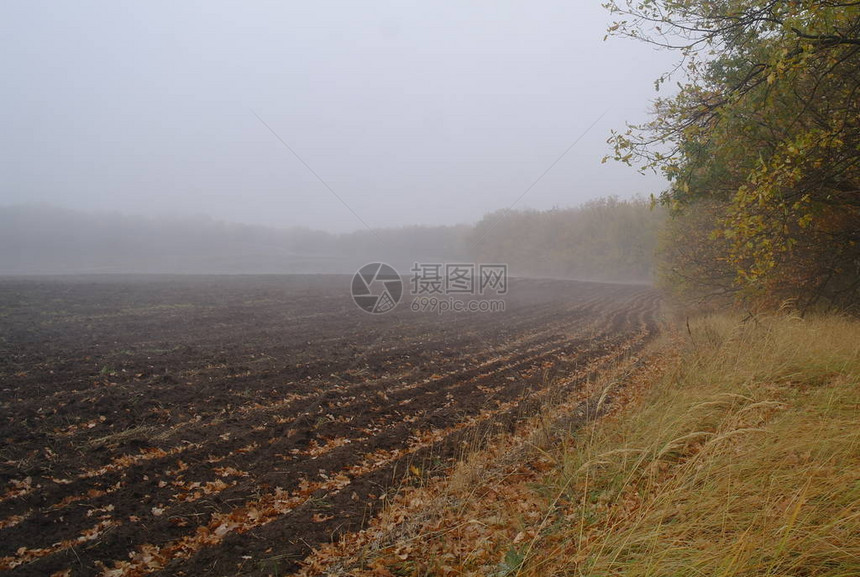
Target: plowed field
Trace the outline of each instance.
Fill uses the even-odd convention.
[[[385,315],[370,315],[358,309],[349,297],[350,278],[338,276],[0,279],[0,572],[11,575],[288,575],[314,546],[360,527],[400,484],[439,474],[489,432],[509,427],[550,397],[571,390],[605,364],[637,351],[656,330],[657,294],[647,287],[543,280],[511,280],[505,312],[440,314],[413,312],[403,305]]]

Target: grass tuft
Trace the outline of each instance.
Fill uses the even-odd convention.
[[[860,322],[839,318],[795,319],[775,316],[741,324],[725,316],[713,316],[693,323],[679,366],[620,418],[594,423],[566,455],[552,482],[568,503],[562,527],[542,535],[520,575],[675,575],[860,575],[860,380]]]

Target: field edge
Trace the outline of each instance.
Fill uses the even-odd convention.
[[[452,468],[447,476],[422,483],[419,469],[406,473],[399,489],[365,529],[343,536],[339,541],[323,545],[305,559],[297,575],[304,577],[315,575],[452,575],[467,574],[462,562],[452,562],[459,555],[445,546],[433,551],[421,548],[437,543],[440,536],[452,537],[454,532],[466,528],[457,551],[476,561],[482,556],[503,558],[507,552],[505,543],[521,544],[524,535],[521,522],[499,523],[488,532],[489,525],[479,519],[481,509],[490,511],[498,508],[488,503],[504,496],[516,500],[519,485],[537,482],[558,464],[553,454],[561,447],[568,448],[571,441],[588,424],[620,415],[673,366],[675,350],[665,335],[660,334],[654,340],[591,373],[581,387],[563,396],[549,399],[531,416],[522,420],[514,429],[474,443],[481,448],[471,449]],[[509,510],[534,515],[542,507],[527,499]],[[476,575],[492,574],[498,567],[493,563],[478,565]],[[447,539],[448,546],[455,540]]]
[[[368,529],[337,544],[324,547],[307,559],[301,575],[651,575],[704,574],[737,575],[847,575],[860,573],[860,544],[852,537],[860,533],[860,401],[860,322],[839,317],[760,317],[743,320],[727,313],[682,322],[649,345],[637,359],[625,359],[590,386],[590,398],[612,398],[612,408],[602,418],[563,428],[564,417],[589,406],[584,398],[548,409],[461,464],[443,485],[406,489]]]

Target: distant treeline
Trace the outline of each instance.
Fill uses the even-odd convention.
[[[88,213],[44,206],[0,208],[0,274],[179,273],[204,274],[313,273],[352,272],[370,259],[389,261],[402,265],[414,258],[455,259],[464,256],[463,241],[470,227],[408,227],[387,230],[365,231],[339,235],[299,227],[283,229],[215,221],[206,217],[192,218],[153,218],[110,213]]]
[[[475,226],[470,239],[470,245],[475,259],[484,262],[506,262],[515,273],[528,276],[557,277],[610,281],[651,281],[658,230],[663,219],[663,211],[658,208],[652,210],[649,202],[641,199],[625,200],[610,197],[590,202],[576,208],[541,211],[500,211],[487,215]]]
[[[371,260],[387,262],[406,275],[413,262],[494,262],[509,263],[511,275],[518,275],[647,281],[651,275],[658,213],[652,212],[645,201],[608,199],[589,203],[579,208],[547,211],[501,211],[488,215],[475,226],[413,226],[335,234],[303,228],[282,229],[221,222],[205,218],[152,218],[110,213],[95,214],[46,206],[0,207],[0,275],[47,274],[158,273],[199,274],[330,273],[350,273]]]

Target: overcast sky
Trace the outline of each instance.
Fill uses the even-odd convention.
[[[365,226],[472,223],[487,212],[511,206],[579,136],[580,142],[517,203],[517,208],[568,206],[599,196],[658,193],[665,183],[614,163],[601,164],[610,130],[645,118],[654,93],[653,80],[670,67],[672,56],[631,41],[603,38],[610,18],[597,0],[361,2],[297,1],[92,1],[56,2],[2,0],[0,16],[0,205],[42,202],[72,208],[142,214],[204,214],[216,219],[279,226],[301,225],[333,231],[351,231]],[[310,168],[305,166],[255,117],[255,112]]]

